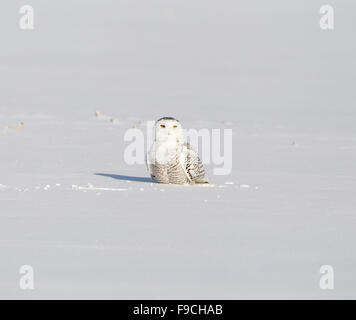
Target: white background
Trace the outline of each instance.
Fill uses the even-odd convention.
[[[152,0],[90,1],[1,0],[0,9],[0,298],[120,298],[124,299],[287,298],[355,298],[356,278],[355,230],[356,220],[356,147],[355,106],[356,48],[354,39],[356,6],[354,1],[330,1],[335,10],[335,31],[322,31],[319,26],[321,1]],[[128,166],[123,159],[125,131],[141,121],[154,120],[163,116],[179,118],[185,128],[233,128],[233,172],[227,176],[212,176],[213,164],[206,166],[212,185],[208,187],[167,186],[148,183],[145,165]],[[35,291],[22,291],[19,287],[19,267],[25,264],[33,265],[35,272]],[[335,273],[335,290],[326,292],[319,288],[319,267],[326,264],[333,266]],[[19,7],[26,4],[33,5],[35,12],[35,30],[25,31],[19,28]],[[3,127],[16,125],[20,121],[25,122],[21,131]],[[101,119],[93,117],[95,110],[103,110]],[[92,190],[87,191],[73,186],[86,187],[90,183]],[[110,122],[111,116],[119,121]]]

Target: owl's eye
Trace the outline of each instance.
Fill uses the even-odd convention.
[[[174,125],[173,128],[177,128],[177,125]]]
[[[163,124],[160,125],[161,128],[165,128],[165,125]]]

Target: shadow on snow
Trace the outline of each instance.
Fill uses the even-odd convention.
[[[94,175],[102,176],[107,177],[118,180],[129,181],[141,182],[145,182],[154,183],[154,182],[151,178],[145,177],[140,177],[121,175],[114,174],[100,173],[94,173]]]

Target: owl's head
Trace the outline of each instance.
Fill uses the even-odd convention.
[[[177,119],[170,117],[164,117],[156,121],[155,128],[155,140],[159,142],[168,142],[181,144],[183,141],[183,131],[182,127],[180,123]]]

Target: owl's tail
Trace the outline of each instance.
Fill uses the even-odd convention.
[[[205,175],[201,176],[200,176],[195,179],[194,180],[195,183],[198,184],[209,184],[209,181],[207,176]]]

